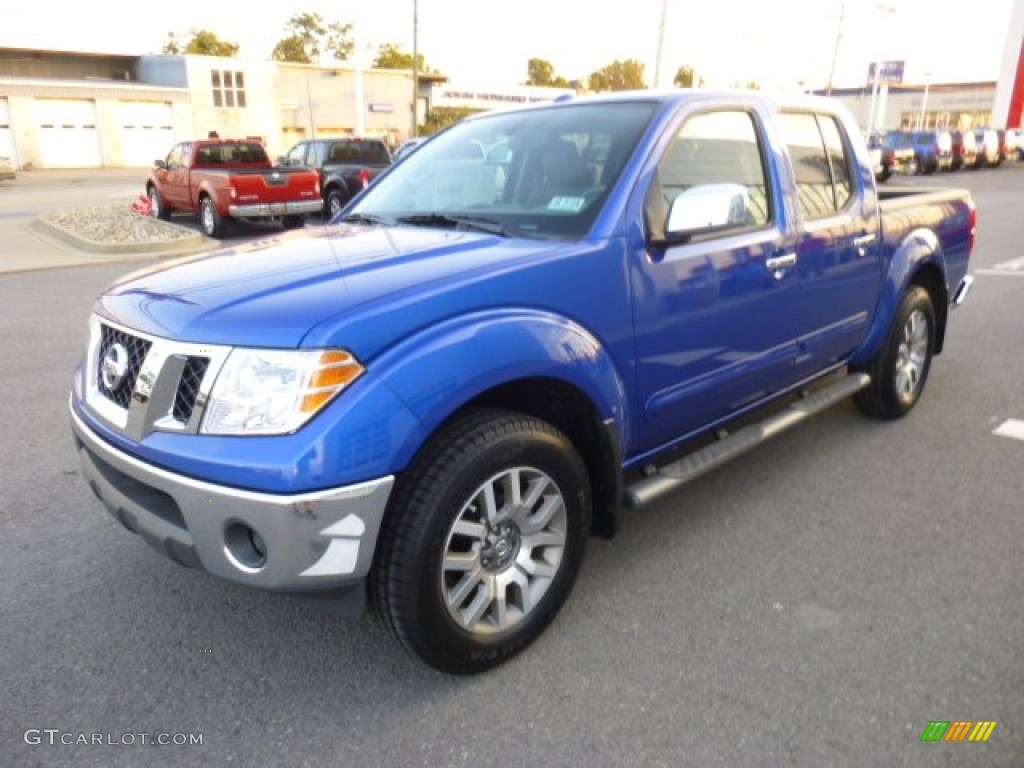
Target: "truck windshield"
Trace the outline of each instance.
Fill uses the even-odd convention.
[[[652,101],[625,101],[608,104],[569,103],[535,110],[495,113],[462,122],[431,140],[401,163],[380,184],[370,186],[348,214],[351,221],[359,217],[411,226],[477,228],[484,221],[491,230],[513,236],[571,238],[583,237],[589,230],[658,106]]]

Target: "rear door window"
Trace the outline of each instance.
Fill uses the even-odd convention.
[[[844,209],[853,200],[852,175],[850,156],[837,121],[833,116],[808,113],[781,113],[778,123],[792,160],[801,212],[806,219],[829,217]]]

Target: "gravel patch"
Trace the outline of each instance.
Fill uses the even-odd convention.
[[[92,243],[111,245],[173,244],[195,238],[197,233],[179,226],[137,213],[128,206],[97,206],[54,211],[43,215],[41,221],[64,230],[68,234]]]

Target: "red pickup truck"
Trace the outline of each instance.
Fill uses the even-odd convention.
[[[152,206],[152,215],[165,220],[175,211],[186,211],[199,216],[203,232],[210,237],[221,237],[226,219],[262,219],[279,218],[286,229],[303,226],[306,216],[321,209],[319,178],[314,170],[274,167],[261,143],[254,140],[225,140],[215,139],[179,143],[171,149],[165,160],[157,160],[147,182],[146,191]]]

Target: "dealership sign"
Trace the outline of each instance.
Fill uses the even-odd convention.
[[[905,61],[891,61],[873,62],[869,64],[867,83],[870,87],[877,83],[902,83],[904,74]]]

